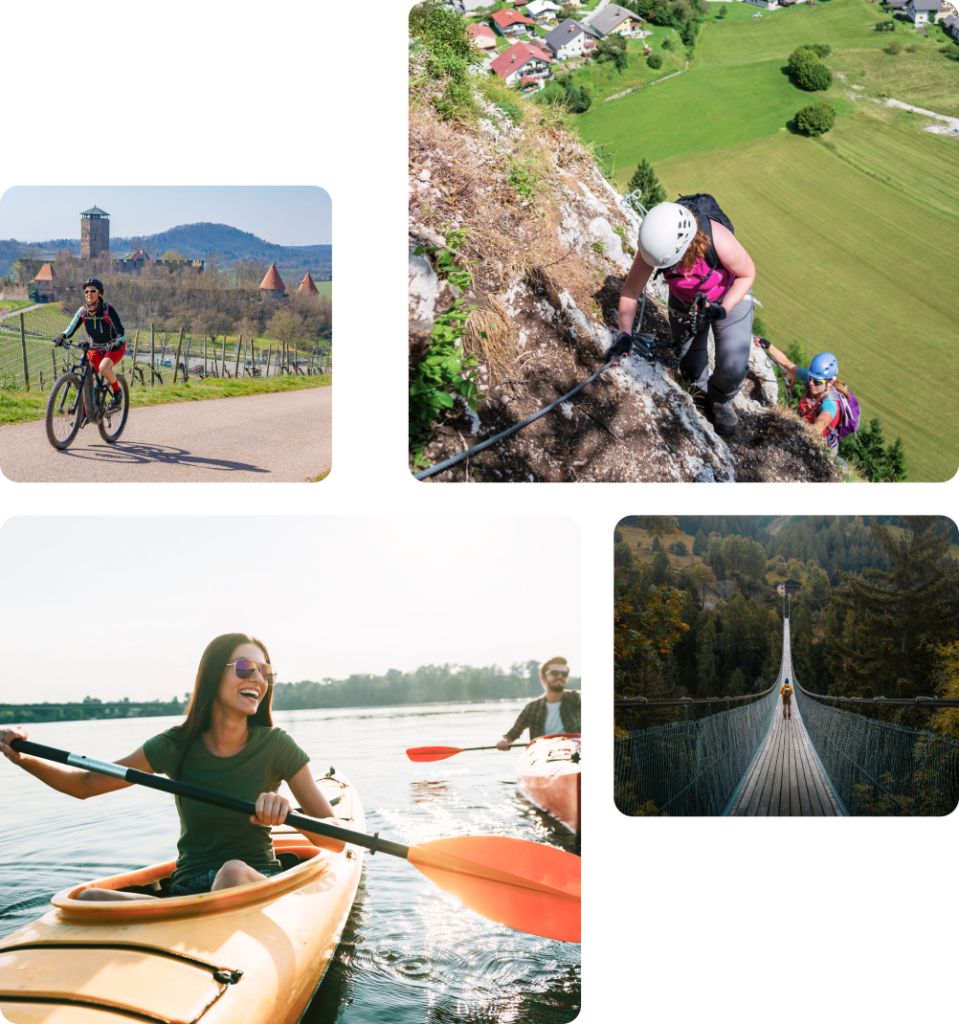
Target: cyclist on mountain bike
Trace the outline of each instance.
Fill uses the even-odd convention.
[[[73,335],[82,323],[92,343],[87,357],[95,370],[102,374],[112,388],[113,395],[109,408],[114,409],[122,406],[122,393],[113,367],[123,358],[125,350],[124,330],[118,314],[113,306],[103,301],[104,285],[97,279],[88,279],[83,284],[84,302],[65,331],[54,339],[54,345],[59,346]]]

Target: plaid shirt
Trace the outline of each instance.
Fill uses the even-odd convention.
[[[530,741],[545,734],[545,726],[547,711],[547,703],[545,694],[524,707],[511,730],[504,735],[511,742],[517,739],[528,726]],[[560,713],[565,733],[581,733],[581,708],[580,691],[570,690],[564,692],[560,708]]]

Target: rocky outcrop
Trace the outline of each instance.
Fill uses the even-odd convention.
[[[618,295],[632,262],[640,219],[605,178],[589,151],[531,104],[517,127],[509,111],[477,96],[484,115],[473,129],[430,118],[428,96],[411,106],[409,194],[411,354],[423,343],[423,330],[456,299],[414,250],[419,245],[443,246],[447,231],[469,230],[462,254],[474,263],[470,347],[480,361],[479,389],[484,398],[475,417],[462,410],[438,426],[425,455],[433,463],[465,450],[537,412],[571,390],[602,366],[602,356],[616,335]],[[801,422],[777,407],[775,375],[762,350],[755,347],[746,384],[735,401],[742,423],[736,438],[721,439],[667,366],[634,354],[565,403],[501,443],[431,479],[437,480],[550,481],[780,481],[840,479],[834,462]],[[670,345],[662,284],[650,286],[641,330]]]

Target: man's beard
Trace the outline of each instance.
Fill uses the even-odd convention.
[[[560,682],[547,682],[547,688],[553,692],[563,692],[565,688],[565,680]]]

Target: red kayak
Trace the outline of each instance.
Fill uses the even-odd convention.
[[[581,775],[581,734],[555,734],[540,737],[530,742],[517,761],[516,772],[519,787],[524,796],[539,808],[557,819],[574,833],[580,833]]]

